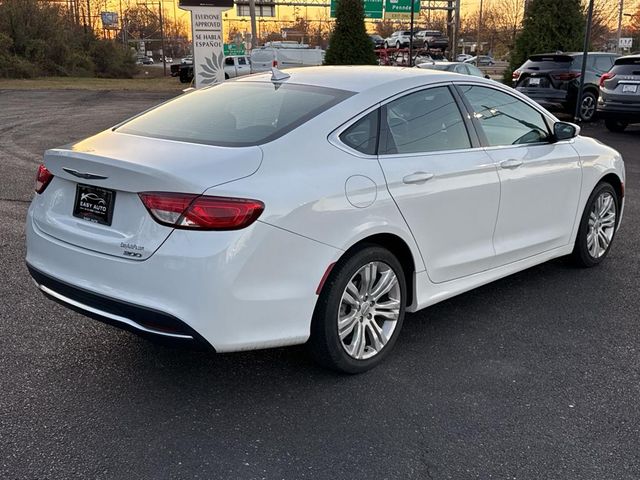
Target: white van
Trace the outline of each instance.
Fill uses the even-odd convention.
[[[274,66],[280,69],[297,67],[314,66],[322,65],[324,61],[325,51],[320,49],[314,49],[310,48],[306,45],[296,44],[289,45],[285,42],[272,42],[262,47],[254,48],[251,52],[251,72],[254,73],[268,71]]]

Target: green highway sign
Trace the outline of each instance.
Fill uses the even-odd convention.
[[[420,0],[385,0],[384,18],[391,19],[403,19],[409,17],[411,13],[411,6],[413,1],[413,7],[414,13],[420,13]]]
[[[245,52],[246,53],[244,44],[237,44],[233,43],[229,44],[225,43],[223,46],[224,55],[226,56],[235,55],[245,55]]]
[[[383,6],[384,0],[363,0],[364,9],[365,13],[365,18],[378,19],[383,18]],[[330,16],[335,19],[336,5],[338,0],[331,0],[330,7]],[[419,0],[415,0],[418,2],[419,4]]]

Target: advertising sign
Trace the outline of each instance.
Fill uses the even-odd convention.
[[[383,18],[383,8],[384,0],[363,0],[365,14],[365,18],[379,19]],[[335,19],[335,15],[337,3],[338,0],[331,0],[330,7],[330,16]]]
[[[100,13],[102,24],[104,29],[118,29],[119,27],[118,16],[118,12],[102,12]]]
[[[224,71],[224,46],[222,24],[223,17],[222,12],[225,8],[206,6],[189,6],[185,7],[181,1],[181,9],[191,11],[193,54],[194,82],[196,88],[223,82],[225,78]]]
[[[420,0],[385,0],[385,6],[384,19],[408,19],[411,14],[411,6],[413,2],[413,10],[416,15],[420,12]]]

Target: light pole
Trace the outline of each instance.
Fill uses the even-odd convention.
[[[411,0],[411,4],[410,9],[411,7],[410,20],[410,29],[409,50],[409,67],[413,67],[413,48],[414,26],[414,4],[416,0]]]
[[[594,0],[590,0],[589,4],[584,42],[582,62],[579,88],[576,100],[576,105],[574,119],[577,122],[581,121],[580,111],[581,112],[582,97],[584,89],[584,84],[587,60],[592,23],[594,6]]]

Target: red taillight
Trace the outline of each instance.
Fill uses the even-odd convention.
[[[46,188],[53,178],[54,176],[42,163],[38,168],[37,173],[35,189],[36,193],[39,194],[43,193]]]
[[[272,67],[277,68],[278,66],[278,61],[274,59],[272,62]]]
[[[564,72],[552,75],[553,78],[557,80],[564,81],[568,81],[576,79],[580,77],[581,76],[581,72],[570,71],[568,72]]]
[[[512,73],[512,80],[516,81],[518,80],[521,73],[521,72],[517,70]]]
[[[157,192],[146,192],[138,194],[142,201],[155,220],[159,223],[176,228],[208,230],[235,230],[247,227],[257,219],[264,209],[264,204],[258,200],[208,196],[192,194]]]
[[[616,74],[615,73],[607,72],[608,73],[604,73],[600,78],[599,85],[601,87],[603,86],[605,81],[610,79],[614,78]]]

